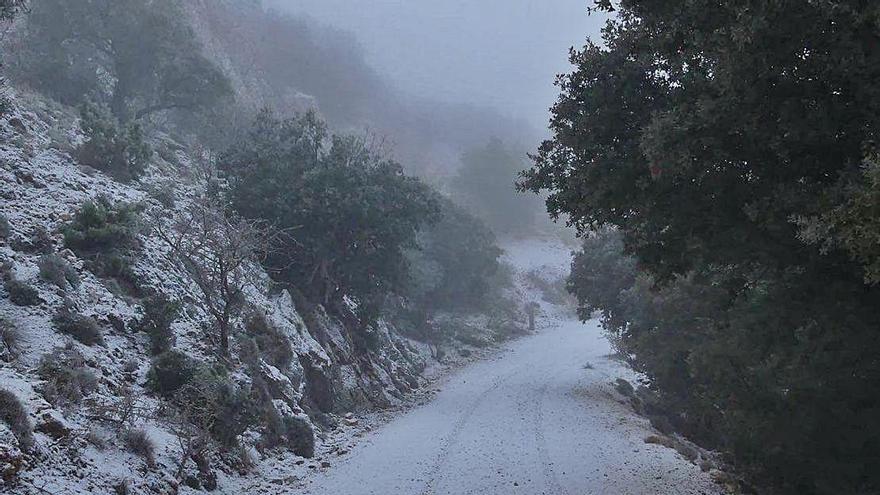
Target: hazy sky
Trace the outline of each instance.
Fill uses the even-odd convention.
[[[597,14],[587,15],[588,0],[266,0],[269,5],[281,6],[295,13],[304,13],[320,21],[354,33],[362,44],[372,65],[404,91],[438,100],[489,105],[513,117],[525,119],[538,128],[546,127],[549,109],[557,93],[553,83],[556,74],[568,70],[567,53],[570,46],[582,46],[587,36],[597,37],[602,20]]]

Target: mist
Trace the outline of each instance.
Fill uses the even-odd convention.
[[[582,46],[587,37],[597,37],[605,16],[587,13],[587,2],[580,0],[493,0],[477,1],[451,0],[442,2],[390,0],[267,0],[267,6],[300,16],[312,17],[321,23],[351,32],[362,46],[368,64],[405,94],[438,102],[489,107],[507,117],[525,122],[542,135],[548,120],[548,109],[556,99],[555,76],[568,70],[568,48]]]

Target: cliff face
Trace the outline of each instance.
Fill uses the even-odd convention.
[[[140,202],[147,217],[183,209],[194,198],[189,173],[194,167],[183,147],[161,134],[151,141],[156,152],[146,175],[137,182],[122,185],[96,171],[79,165],[71,154],[82,138],[72,110],[30,95],[16,95],[16,109],[0,119],[0,212],[9,222],[9,233],[0,242],[0,261],[8,278],[33,288],[38,299],[33,306],[13,304],[9,286],[0,293],[0,318],[18,335],[13,346],[1,346],[0,385],[20,398],[35,429],[35,447],[25,454],[4,422],[0,422],[0,470],[6,480],[17,479],[15,492],[108,493],[119,483],[129,483],[133,492],[175,493],[182,479],[205,485],[221,484],[237,470],[264,469],[291,456],[290,452],[256,448],[262,423],[243,434],[241,450],[249,460],[231,459],[228,453],[216,452],[210,463],[189,463],[185,473],[178,473],[181,437],[169,412],[146,385],[151,361],[148,338],[135,324],[144,315],[144,299],[89,271],[87,262],[65,247],[60,229],[71,220],[84,202],[103,196],[111,203]],[[256,282],[248,289],[246,306],[260,310],[284,337],[294,357],[281,369],[263,360],[246,371],[240,362],[231,365],[230,378],[241,386],[264,383],[280,419],[297,423],[301,432],[326,443],[348,412],[392,405],[425,382],[420,376],[428,358],[418,345],[401,337],[384,321],[369,330],[369,347],[351,324],[317,306],[302,314],[288,292],[276,290],[258,264],[250,265]],[[183,309],[172,325],[177,349],[202,360],[211,359],[211,348],[204,334],[211,321],[187,275],[146,225],[139,237],[142,247],[134,256],[133,270],[141,287],[181,302]],[[56,384],[46,377],[47,362],[71,362],[77,373],[95,377],[76,404],[47,400]],[[63,307],[95,320],[104,343],[87,346],[59,332],[54,317]],[[56,254],[69,263],[81,283],[63,288],[40,277],[40,261],[48,254]],[[155,460],[147,463],[131,452],[121,426],[143,428],[155,446]],[[137,419],[132,425],[122,425],[114,414],[120,410],[136,411]]]

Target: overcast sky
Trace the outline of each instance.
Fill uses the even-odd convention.
[[[371,64],[404,91],[438,100],[491,106],[512,117],[525,119],[537,128],[545,128],[549,115],[547,111],[558,93],[553,85],[556,73],[567,71],[567,53],[570,46],[582,46],[587,36],[597,37],[602,20],[597,14],[587,15],[588,0],[268,0],[269,4],[297,13],[304,13],[324,23],[352,32],[363,46]]]

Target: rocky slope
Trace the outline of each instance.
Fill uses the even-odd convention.
[[[235,453],[218,449],[208,461],[197,459],[178,469],[183,445],[180,427],[166,405],[146,388],[150,366],[149,341],[135,325],[144,313],[143,298],[89,272],[86,262],[64,246],[60,228],[71,219],[84,201],[104,196],[111,202],[139,202],[148,217],[183,208],[192,200],[191,174],[195,167],[186,149],[166,136],[154,135],[151,142],[156,152],[147,174],[136,183],[122,184],[77,163],[73,155],[82,138],[73,111],[32,95],[16,95],[15,109],[0,119],[0,212],[9,222],[9,231],[0,242],[0,260],[8,277],[36,289],[37,304],[24,306],[13,303],[9,289],[0,290],[0,312],[7,343],[0,346],[0,387],[18,396],[34,428],[34,446],[30,449],[0,420],[0,473],[10,493],[177,493],[202,488],[241,486],[248,476],[265,480],[274,472],[281,481],[294,466],[320,467],[320,461],[308,461],[285,449],[260,446],[260,426],[249,429]],[[317,437],[317,456],[334,448],[334,439],[356,422],[345,414],[392,406],[426,383],[422,373],[432,359],[427,346],[407,339],[384,321],[372,328],[372,344],[366,352],[356,346],[351,326],[318,307],[301,312],[287,291],[278,291],[256,263],[250,267],[257,281],[247,294],[247,305],[260,311],[285,337],[295,358],[280,368],[261,360],[255,371],[245,372],[242,366],[232,366],[231,380],[245,387],[257,380],[266,385],[279,418],[296,422],[302,430]],[[205,361],[212,356],[202,330],[211,322],[191,283],[160,241],[145,227],[133,269],[140,287],[148,293],[161,293],[183,304],[181,315],[172,325],[177,349]],[[53,318],[63,306],[97,321],[103,344],[86,346],[59,332]],[[81,401],[57,401],[57,383],[47,378],[47,365],[63,363],[79,376],[91,377],[83,387]],[[40,277],[39,262],[48,253],[56,254],[71,264],[80,283],[76,287],[52,284]],[[144,456],[130,436],[133,426],[144,431],[154,446],[154,454]]]

